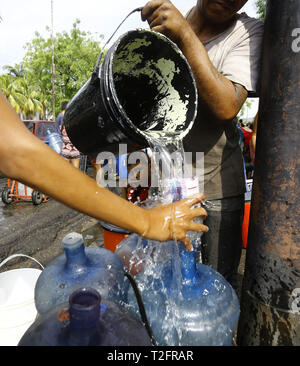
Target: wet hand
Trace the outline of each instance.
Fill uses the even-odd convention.
[[[194,219],[200,216],[203,220],[207,217],[207,213],[205,209],[201,207],[192,208],[193,206],[200,203],[205,200],[205,195],[198,194],[189,198],[167,205],[161,205],[149,210],[149,216],[148,227],[142,234],[142,236],[155,240],[162,241],[173,240],[177,240],[181,241],[187,250],[193,250],[192,244],[186,234],[189,231],[208,232],[208,226],[194,222]]]
[[[176,7],[168,0],[152,0],[147,3],[144,7],[141,13],[142,20],[145,21],[147,20],[149,25],[152,30],[159,32],[163,34],[179,45],[181,44],[182,38],[190,27],[188,23],[184,17]]]

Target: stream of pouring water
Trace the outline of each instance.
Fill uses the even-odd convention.
[[[188,163],[185,158],[185,153],[182,138],[172,134],[154,132],[146,133],[149,145],[152,152],[151,169],[157,174],[156,183],[158,187],[158,191],[156,195],[150,195],[149,200],[153,202],[156,200],[160,203],[167,204],[183,199],[200,192],[199,177],[192,175],[192,171],[187,171]],[[201,233],[193,232],[188,232],[188,236],[193,243],[195,249],[200,250],[201,244]],[[200,217],[194,220],[199,223],[204,222]],[[188,169],[192,169],[191,164]],[[176,237],[175,242],[177,243]]]
[[[180,310],[177,305],[183,301],[181,290],[182,286],[181,261],[179,254],[178,244],[177,240],[164,243],[147,240],[145,246],[145,239],[139,237],[137,245],[133,251],[130,261],[130,268],[139,266],[144,269],[138,276],[138,285],[143,297],[144,302],[151,305],[151,309],[147,310],[152,313],[150,318],[159,320],[159,324],[151,323],[154,329],[160,329],[160,337],[166,345],[173,345],[180,344],[181,336],[181,327],[178,325],[180,320]],[[185,179],[184,174],[185,158],[183,144],[181,139],[173,135],[161,134],[152,131],[146,135],[152,154],[151,160],[152,168],[157,175],[157,182],[158,190],[150,190],[149,197],[145,205],[150,207],[161,203],[168,204],[186,197],[187,191],[185,186],[185,182],[191,182],[191,178]],[[201,233],[194,232],[190,232],[188,236],[193,242],[194,248],[199,250],[201,243]],[[164,281],[165,277],[171,274],[170,281]],[[163,287],[167,284],[168,288]],[[193,183],[195,183],[195,177]]]

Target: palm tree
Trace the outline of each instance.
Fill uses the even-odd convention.
[[[39,100],[37,91],[31,89],[26,79],[18,77],[18,78],[12,76],[8,74],[0,75],[0,89],[4,94],[10,103],[17,113],[22,115],[25,119],[34,117],[37,112],[42,118],[44,115],[44,109],[43,105]]]
[[[16,78],[14,82],[15,85],[18,91],[22,94],[23,98],[23,102],[21,106],[21,112],[25,119],[33,118],[36,113],[38,113],[42,118],[44,114],[44,109],[42,103],[40,102],[38,96],[39,98],[38,92],[30,88],[29,84],[27,80],[23,78]]]
[[[24,102],[24,99],[22,95],[18,90],[11,76],[7,74],[4,74],[0,76],[0,89],[6,97],[10,103],[12,107],[16,110],[17,113],[21,113],[21,107]]]
[[[7,73],[12,76],[18,78],[24,78],[25,76],[25,69],[23,67],[22,63],[18,64],[14,64],[16,65],[14,66],[7,65],[3,66],[4,71],[5,70],[7,70]]]

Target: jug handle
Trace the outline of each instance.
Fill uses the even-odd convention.
[[[8,261],[17,257],[25,257],[30,259],[34,261],[43,269],[44,269],[44,266],[38,261],[34,258],[27,255],[21,254],[16,254],[12,255],[7,258],[0,263],[0,268],[8,262]]]
[[[101,59],[103,55],[104,50],[107,45],[111,40],[115,34],[126,20],[127,20],[128,17],[133,14],[133,13],[142,11],[143,7],[138,7],[130,12],[123,20],[116,29],[111,36],[106,42],[102,48],[101,52],[97,60],[96,64],[94,68],[93,73],[97,73],[97,69],[99,68],[99,64]]]

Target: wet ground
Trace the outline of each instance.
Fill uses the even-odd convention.
[[[104,246],[102,229],[98,221],[86,215],[80,213],[52,199],[37,206],[33,205],[32,201],[24,202],[17,202],[7,205],[0,200],[0,262],[13,254],[25,254],[33,257],[45,266],[56,257],[62,253],[61,240],[67,234],[73,231],[82,233],[87,246],[93,245]],[[39,268],[33,261],[25,259],[13,259],[6,265],[0,269],[0,271],[23,267]],[[7,184],[7,179],[0,177],[0,193]]]

